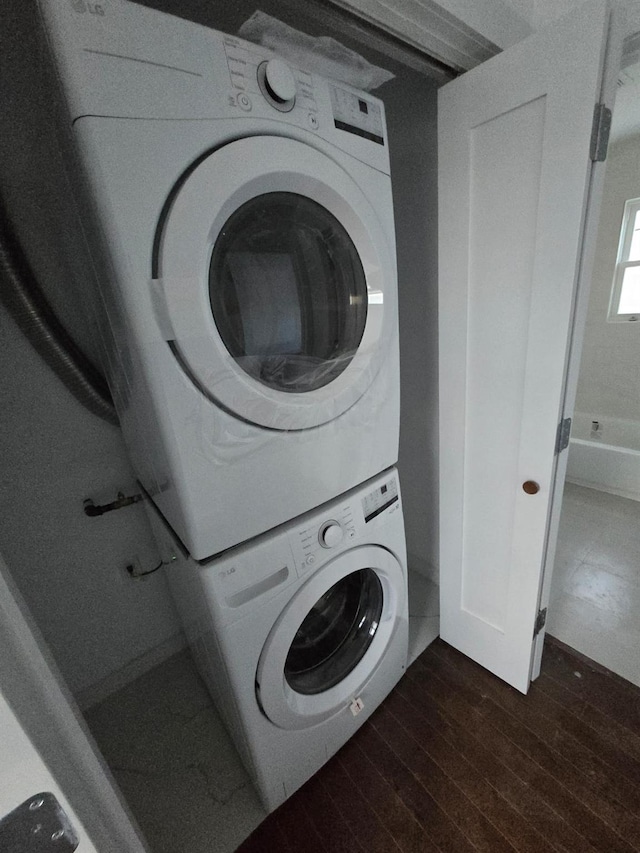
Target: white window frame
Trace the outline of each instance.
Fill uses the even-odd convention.
[[[626,200],[625,204],[619,243],[608,314],[608,322],[617,322],[640,321],[640,313],[632,314],[624,314],[618,313],[624,275],[627,268],[634,267],[640,267],[640,260],[628,261],[633,233],[633,226],[637,213],[640,209],[640,198]]]

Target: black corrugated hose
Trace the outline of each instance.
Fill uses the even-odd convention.
[[[90,411],[114,426],[119,423],[108,386],[104,378],[93,364],[78,347],[55,315],[44,294],[11,226],[4,200],[0,197],[0,299],[34,348],[78,401]]]

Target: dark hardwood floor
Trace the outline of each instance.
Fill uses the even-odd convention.
[[[629,853],[640,850],[640,690],[552,640],[547,642],[541,674],[526,698],[438,639],[410,668],[400,684],[345,747],[296,794],[268,818],[239,849],[239,853],[341,853],[387,853],[391,851],[456,853],[518,851],[525,853],[596,853]]]

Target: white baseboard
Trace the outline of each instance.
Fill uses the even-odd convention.
[[[106,676],[95,683],[84,688],[75,694],[75,699],[81,710],[85,711],[94,705],[102,701],[156,666],[183,649],[187,646],[187,640],[183,633],[179,632],[168,638],[160,644],[148,650],[128,663],[118,670]]]
[[[625,498],[636,501],[640,501],[640,491],[636,490],[627,490],[604,484],[600,482],[595,482],[573,476],[567,476],[566,481],[579,486]]]

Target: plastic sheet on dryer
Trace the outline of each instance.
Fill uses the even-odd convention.
[[[393,78],[394,74],[370,63],[366,59],[330,37],[313,37],[298,30],[261,11],[257,10],[240,28],[238,33],[240,37],[273,50],[297,65],[311,72],[315,72],[366,91],[372,91]]]

